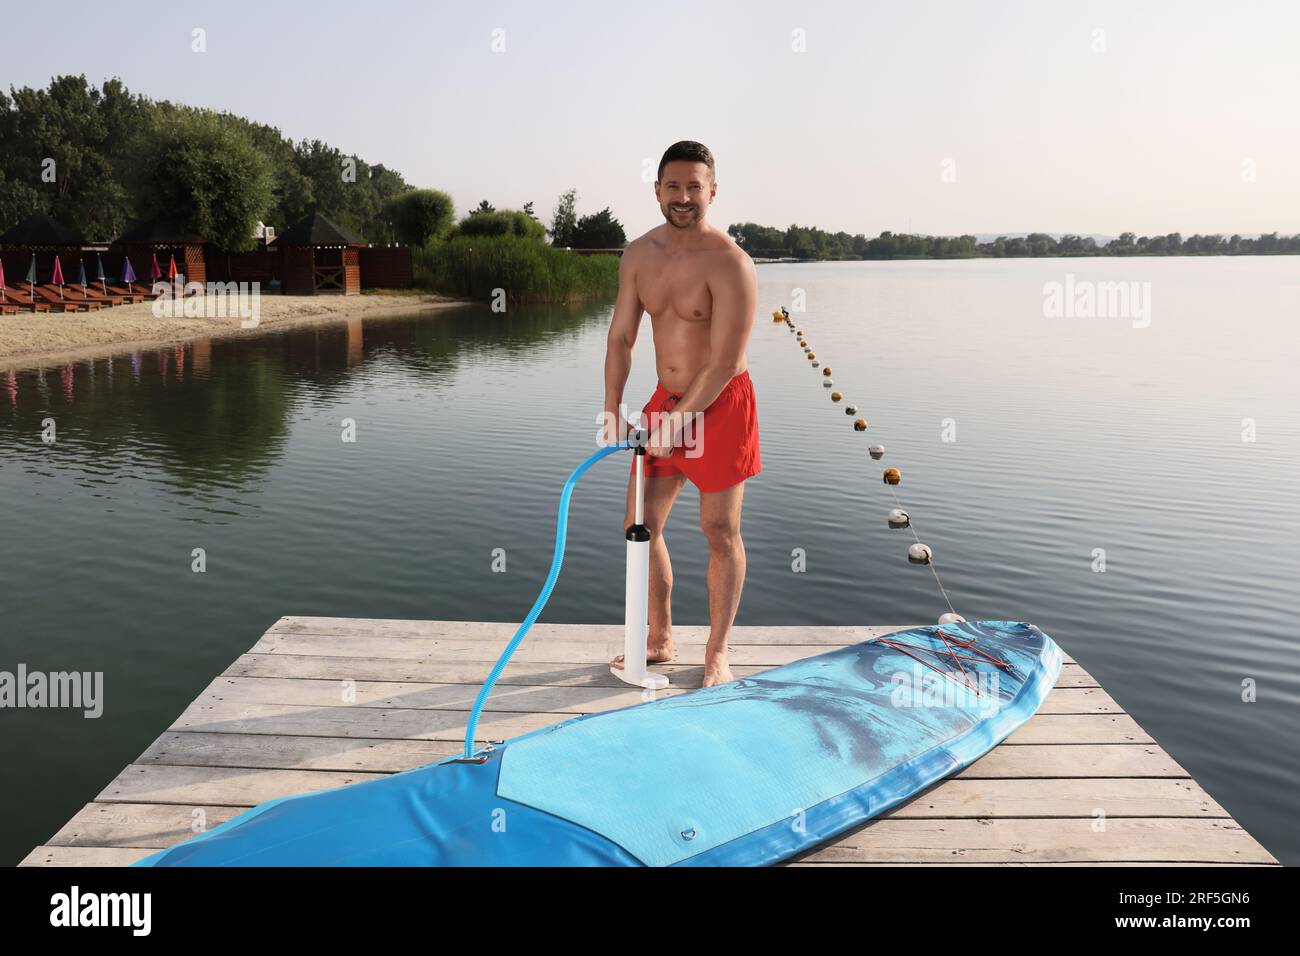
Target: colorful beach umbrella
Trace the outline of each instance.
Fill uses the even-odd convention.
[[[31,296],[33,308],[33,312],[37,312],[36,305],[36,299],[34,291],[34,286],[36,279],[36,256],[33,252],[25,280],[29,282],[29,291]]]
[[[4,273],[3,260],[0,258],[0,301],[4,301],[6,297],[5,292],[6,287]]]
[[[121,277],[121,281],[129,286],[137,281],[137,277],[133,269],[128,256],[124,256]]]
[[[87,284],[87,275],[84,260],[79,258],[79,283],[83,289],[83,294],[86,290]]]
[[[96,277],[99,282],[100,280],[105,295],[107,294],[106,285],[106,277],[101,253],[96,253],[97,263],[97,273]]]
[[[168,276],[169,280],[174,281],[178,271],[174,256],[172,254],[169,259]]]
[[[60,298],[63,299],[63,292],[64,278],[60,258],[57,254],[55,255],[52,276],[52,282],[59,286]]]
[[[152,256],[150,271],[150,279],[151,283],[154,282],[161,277],[162,273],[158,261],[156,251]]]

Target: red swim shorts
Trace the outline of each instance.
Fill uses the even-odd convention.
[[[685,425],[679,443],[668,456],[661,458],[648,454],[644,456],[646,477],[685,475],[703,494],[721,491],[761,472],[761,466],[755,395],[748,370],[733,377],[703,414]],[[658,422],[657,414],[671,412],[684,393],[668,391],[659,382],[653,395],[643,408],[642,427],[653,428]],[[631,465],[634,474],[635,459]]]

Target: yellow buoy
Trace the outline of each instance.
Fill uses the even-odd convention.
[[[811,361],[815,360],[815,353],[811,352],[807,352],[807,358]]]
[[[837,391],[833,391],[830,396],[832,401],[837,403],[842,400],[842,394]]]
[[[884,470],[883,475],[883,482],[890,485],[898,485],[901,480],[901,476],[900,472],[897,468],[891,467]]]
[[[830,366],[824,368],[822,374],[828,377],[832,375],[832,370]]]
[[[854,421],[854,426],[855,430],[860,432],[866,430],[868,426],[867,420],[859,418]]]
[[[786,320],[779,310],[772,313],[772,320],[775,322],[782,322]]]

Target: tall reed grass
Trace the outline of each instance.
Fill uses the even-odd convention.
[[[499,288],[511,302],[541,301],[562,302],[616,292],[618,277],[618,257],[611,255],[580,255],[555,248],[535,239],[516,236],[458,236],[444,241],[434,240],[413,251],[414,282],[418,287],[446,294],[489,300]]]

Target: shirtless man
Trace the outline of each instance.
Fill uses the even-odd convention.
[[[609,332],[605,368],[605,439],[611,443],[625,438],[630,427],[620,410],[643,311],[651,315],[658,386],[643,410],[643,426],[651,429],[645,459],[644,524],[651,533],[647,654],[650,663],[667,663],[673,656],[671,609],[672,569],[663,529],[674,503],[688,477],[700,492],[700,526],[710,546],[707,579],[710,621],[703,685],[707,687],[733,680],[728,664],[728,640],[740,598],[747,566],[740,531],[744,481],[761,471],[754,392],[747,369],[746,346],[757,306],[756,274],[752,260],[729,236],[706,222],[706,213],[716,193],[714,158],[700,143],[685,141],[673,144],[662,156],[654,188],[665,222],[627,245],[620,263],[619,289]],[[634,523],[634,475],[629,481],[625,528]],[[687,418],[696,429],[688,447],[679,447]],[[621,654],[611,666],[622,667]]]

